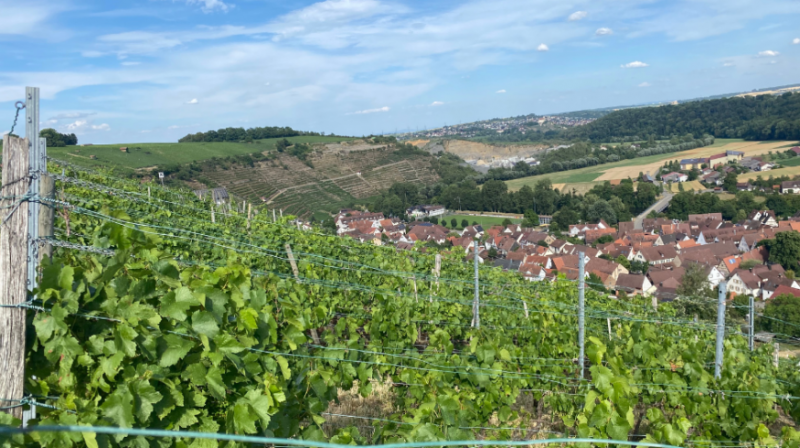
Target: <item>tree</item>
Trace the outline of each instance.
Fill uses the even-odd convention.
[[[723,181],[723,186],[725,190],[731,193],[735,194],[737,191],[737,186],[738,178],[736,172],[732,170],[732,172],[727,173]]]
[[[540,225],[539,216],[534,211],[529,209],[525,211],[523,223],[522,222],[523,227],[536,227]]]
[[[504,218],[501,224],[504,226],[508,226],[513,224],[513,222],[508,218]]]
[[[450,220],[451,228],[455,229],[456,228],[458,223],[456,218],[453,218]],[[464,227],[463,225],[462,223],[462,227]]]
[[[47,147],[63,147],[69,145],[77,145],[77,137],[73,134],[62,134],[51,128],[47,128],[42,130],[41,129],[39,136],[45,138],[47,143]]]
[[[488,257],[491,259],[496,259],[498,255],[498,254],[497,250],[493,247],[489,249],[488,253]]]
[[[759,324],[768,331],[774,333],[779,333],[795,337],[800,337],[800,298],[790,294],[782,294],[767,302],[764,312],[764,316],[769,319],[759,319]]]
[[[484,206],[495,212],[500,211],[501,207],[505,203],[508,196],[507,192],[508,188],[507,184],[505,182],[498,180],[490,180],[483,184],[481,191],[481,196],[483,200]]]
[[[776,234],[774,239],[763,240],[758,243],[767,247],[769,254],[769,261],[773,263],[779,263],[787,270],[794,270],[797,266],[800,259],[800,233],[792,231],[787,232],[780,232]]]
[[[469,226],[469,221],[468,223],[467,219],[462,219],[461,223],[461,227],[464,228],[465,228]]]
[[[606,234],[607,235],[603,235],[595,241],[595,245],[604,244],[614,241],[614,236]]]
[[[604,293],[608,292],[599,276],[594,273],[590,273],[588,278],[586,282],[591,289]]]
[[[593,203],[587,210],[586,216],[589,221],[596,223],[602,220],[609,224],[616,224],[617,218],[613,208],[607,201],[601,199]]]
[[[688,263],[685,268],[685,272],[680,284],[676,291],[679,297],[677,308],[683,311],[683,315],[691,315],[696,314],[702,318],[711,318],[716,315],[716,306],[714,294],[708,281],[707,275],[704,267],[697,263]]]
[[[562,208],[553,215],[552,222],[557,224],[559,229],[568,229],[570,225],[577,224],[580,217],[575,211],[570,208]]]
[[[291,143],[285,138],[282,139],[276,142],[276,147],[277,151],[283,153],[287,148],[291,146]]]
[[[436,216],[430,218],[430,222],[434,224],[438,224],[439,222],[438,217],[434,217]]]
[[[697,179],[699,176],[699,171],[695,168],[694,168],[690,170],[688,174],[688,180],[691,181],[697,180]]]
[[[615,261],[630,271],[632,266],[631,267],[631,262],[623,255],[619,255]]]

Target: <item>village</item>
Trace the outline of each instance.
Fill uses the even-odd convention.
[[[757,307],[782,293],[800,297],[800,285],[791,272],[785,270],[778,264],[770,264],[768,249],[758,243],[785,231],[800,231],[800,214],[781,222],[771,210],[754,210],[744,221],[737,223],[724,221],[720,213],[690,215],[686,222],[664,218],[644,218],[642,229],[636,229],[634,221],[620,222],[616,228],[604,222],[574,225],[564,234],[549,232],[545,224],[536,228],[525,228],[516,224],[486,228],[472,224],[458,231],[428,221],[447,212],[442,206],[418,206],[408,210],[414,221],[409,223],[377,213],[344,210],[334,218],[338,234],[378,245],[393,245],[399,250],[426,250],[431,245],[462,256],[465,262],[473,262],[476,243],[478,263],[507,271],[515,271],[531,282],[553,281],[560,275],[572,280],[579,278],[580,253],[584,256],[585,278],[590,285],[620,297],[639,295],[650,297],[655,302],[676,300],[685,274],[692,264],[702,271],[708,288],[714,288],[726,280],[729,296],[744,295],[757,297]]]

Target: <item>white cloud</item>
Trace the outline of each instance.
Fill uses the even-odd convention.
[[[648,67],[649,65],[643,62],[639,61],[634,61],[629,63],[621,65],[622,68],[639,68]]]
[[[359,111],[357,111],[350,114],[368,114],[384,112],[387,112],[391,109],[385,105],[384,107],[372,109],[368,109]]]
[[[199,101],[195,98],[187,102],[185,103],[187,104],[197,104],[198,102]]]
[[[585,11],[577,11],[573,13],[568,17],[569,22],[570,21],[578,21],[583,19],[587,16],[587,12]]]
[[[728,62],[723,63],[723,67],[731,67],[736,65],[732,62],[728,61]]]
[[[41,33],[45,23],[51,16],[55,15],[64,10],[67,2],[57,2],[53,4],[46,4],[40,1],[30,1],[22,2],[11,0],[0,0],[0,10],[2,14],[3,23],[0,27],[0,35],[30,35],[36,33]]]
[[[433,101],[435,102],[431,103],[431,106],[440,106],[444,104],[443,102],[439,101]]]
[[[652,85],[648,82],[643,82],[639,84],[638,87],[642,87],[642,88],[646,87],[650,87]]]
[[[605,27],[600,27],[602,28],[597,29],[595,33],[596,36],[604,36],[611,35],[613,34],[613,30],[609,28]]]
[[[140,62],[132,61],[126,61],[121,63],[122,66],[136,66],[141,64]]]
[[[758,53],[759,56],[764,57],[773,57],[779,55],[780,53],[776,51],[770,50],[765,50],[767,51],[762,51]]]
[[[143,134],[147,133],[149,133],[152,131],[148,130],[143,130],[139,132]]]
[[[502,94],[506,93],[506,90],[504,89],[500,89],[502,90],[499,90],[495,93]]]
[[[180,126],[176,125],[172,125],[167,128],[167,129],[172,130],[180,128]]]
[[[220,10],[226,12],[234,6],[231,4],[227,4],[220,0],[186,0],[186,3],[190,5],[198,4],[201,5],[201,10],[206,13],[212,12],[216,10]]]
[[[86,118],[97,114],[94,112],[63,112],[65,113],[60,113],[53,116],[48,120],[53,121],[57,121],[67,119],[71,120],[76,119]]]
[[[793,39],[792,43],[796,45],[796,44],[800,44],[800,38],[796,38],[794,39]]]
[[[100,57],[106,55],[103,52],[90,50],[91,51],[84,51],[80,54],[84,57],[91,58],[95,58]]]
[[[541,52],[545,52],[549,51],[549,47],[546,44],[542,43],[537,47],[537,51]]]
[[[76,133],[82,133],[94,131],[109,131],[110,127],[108,124],[104,123],[97,125],[95,125],[90,122],[86,120],[76,120],[75,122],[67,124],[61,128],[69,132]]]

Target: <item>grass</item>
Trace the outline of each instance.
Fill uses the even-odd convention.
[[[455,218],[457,220],[458,228],[461,228],[461,220],[466,219],[471,226],[473,222],[477,222],[480,225],[486,228],[496,225],[501,225],[505,218],[482,216],[477,216],[454,214],[446,215],[442,218],[446,220],[449,228],[451,219]],[[521,224],[522,220],[520,219],[511,219],[512,223],[517,224]]]
[[[738,139],[732,138],[728,139],[724,138],[717,138],[713,144],[708,147],[719,147],[732,143],[736,143],[745,142],[745,140],[743,139]]]
[[[800,166],[800,157],[792,157],[794,158],[775,161],[777,163],[779,163],[784,166],[789,167]]]
[[[226,157],[274,150],[276,142],[281,139],[276,138],[257,141],[253,143],[219,142],[175,143],[146,143],[98,145],[84,147],[74,146],[47,148],[48,155],[57,158],[81,165],[107,167],[112,166],[133,169],[169,164],[182,164],[219,157]],[[292,143],[331,143],[354,140],[354,138],[313,136],[301,136],[286,138]],[[121,152],[120,147],[128,147],[128,153]],[[97,159],[90,159],[93,154]]]

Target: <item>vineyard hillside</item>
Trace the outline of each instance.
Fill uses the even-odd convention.
[[[217,212],[215,221],[208,220],[213,206],[188,193],[116,177],[55,161],[49,167],[56,181],[57,197],[4,197],[4,210],[33,199],[55,210],[55,235],[40,241],[55,251],[41,260],[40,279],[29,300],[16,306],[27,311],[24,398],[1,397],[12,404],[0,411],[0,447],[246,447],[245,442],[213,440],[230,435],[269,436],[258,445],[285,446],[286,438],[309,447],[322,442],[356,445],[478,440],[514,441],[560,437],[576,437],[699,447],[746,446],[799,447],[800,379],[795,360],[772,360],[777,339],[748,348],[734,303],[721,327],[703,318],[716,315],[716,301],[686,295],[655,307],[641,296],[614,298],[588,280],[584,304],[576,282],[561,275],[556,282],[529,282],[516,273],[463,262],[463,254],[418,246],[411,250],[362,244],[317,230],[295,230],[288,215],[276,221],[260,206],[254,215]],[[21,409],[37,407],[25,430],[8,429],[20,425]],[[715,358],[715,333],[723,337],[722,358]],[[585,317],[585,346],[579,344],[578,327]],[[206,440],[186,431],[205,433]]]
[[[252,166],[235,164],[202,171],[203,178],[209,180],[213,186],[222,186],[235,196],[265,203],[269,207],[306,218],[316,211],[334,212],[355,202],[385,192],[395,181],[428,185],[435,183],[439,177],[431,166],[431,156],[423,152],[410,152],[399,150],[390,145],[367,145],[355,143],[348,145],[328,145],[315,151],[305,162],[291,155],[277,154],[272,158],[254,162]]]

